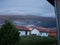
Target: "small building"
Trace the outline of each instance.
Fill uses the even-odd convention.
[[[48,35],[50,36],[57,37],[57,31],[55,30],[49,30]]]
[[[29,28],[22,26],[16,26],[17,30],[18,28],[19,36],[26,36],[30,35],[31,28]]]
[[[48,35],[48,30],[41,28],[38,29],[36,28],[32,30],[31,29],[31,33],[32,35],[43,36],[47,37]]]
[[[50,29],[42,27],[36,28],[36,27],[32,29],[33,28],[30,28],[22,26],[16,26],[17,31],[18,29],[19,35],[20,36],[25,36],[34,35],[43,37],[44,35],[45,37],[52,36],[57,36],[57,32],[56,29]]]

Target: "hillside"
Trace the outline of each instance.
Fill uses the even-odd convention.
[[[16,20],[20,21],[21,23],[24,22],[24,25],[32,25],[45,27],[56,27],[56,19],[55,18],[47,17],[36,16],[30,15],[0,15],[0,20],[5,20],[6,19],[15,21]]]

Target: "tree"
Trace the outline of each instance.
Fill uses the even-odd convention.
[[[0,30],[0,45],[17,45],[19,40],[19,35],[17,30],[13,24],[9,21],[5,21],[5,22],[2,26]]]

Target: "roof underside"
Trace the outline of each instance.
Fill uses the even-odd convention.
[[[55,6],[54,1],[55,0],[47,0],[48,2],[54,6]]]

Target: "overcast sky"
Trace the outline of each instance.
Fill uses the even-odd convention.
[[[3,14],[14,14],[27,15],[36,15],[48,17],[55,17],[54,7],[48,2],[45,0],[0,0],[0,15]]]

